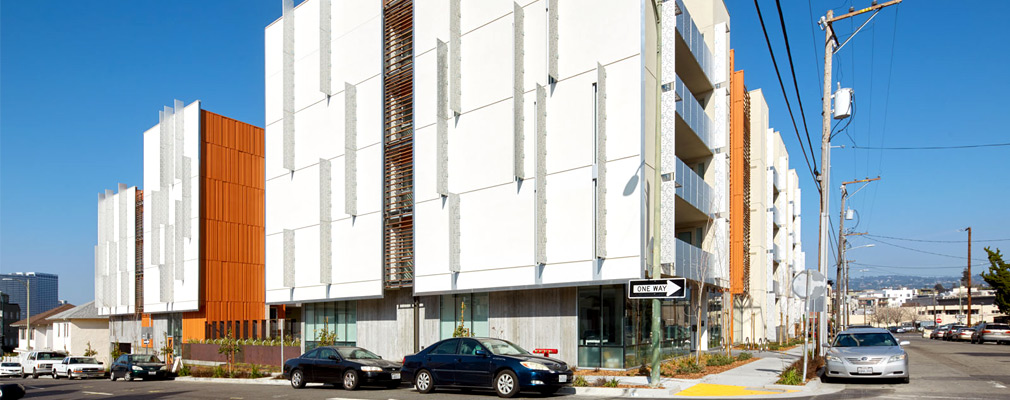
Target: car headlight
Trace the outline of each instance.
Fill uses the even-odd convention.
[[[142,371],[143,369],[142,367],[135,365],[131,367],[132,370],[137,371]]]
[[[167,366],[163,366],[158,369],[162,371],[166,371],[168,370]]]
[[[843,360],[839,357],[831,355],[829,355],[828,354],[827,359],[829,362],[837,362],[841,363],[842,361]]]
[[[529,369],[534,370],[541,370],[548,371],[549,369],[548,367],[540,363],[532,362],[521,362],[520,364]]]
[[[361,370],[365,372],[381,372],[382,368],[375,366],[363,366],[362,365]]]
[[[891,356],[888,361],[889,362],[895,362],[903,360],[905,360],[907,356],[906,354],[901,354],[899,355]]]

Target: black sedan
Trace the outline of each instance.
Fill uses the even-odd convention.
[[[287,360],[283,367],[283,376],[291,382],[293,388],[303,388],[307,383],[314,382],[340,384],[347,390],[354,390],[360,385],[373,385],[394,388],[400,386],[400,363],[381,359],[381,357],[365,349],[358,347],[340,347],[327,346],[314,349],[296,358]]]
[[[157,356],[148,354],[125,354],[117,358],[110,368],[110,378],[113,382],[118,378],[123,378],[128,381],[136,379],[170,379],[175,377],[175,374],[169,370],[166,364],[160,360]]]
[[[404,358],[403,379],[412,381],[419,392],[430,393],[436,388],[493,388],[500,397],[513,397],[523,390],[531,390],[550,395],[571,384],[573,374],[566,363],[560,360],[533,355],[516,345],[504,340],[491,338],[453,338],[438,342],[416,354]]]

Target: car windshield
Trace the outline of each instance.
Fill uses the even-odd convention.
[[[834,347],[858,347],[881,346],[897,346],[893,336],[887,333],[854,333],[852,334],[840,334],[835,341]]]
[[[347,359],[377,359],[382,358],[377,355],[367,350],[360,348],[339,348],[338,351],[342,358]]]
[[[161,363],[157,356],[151,355],[129,355],[129,361],[135,363]]]
[[[70,359],[69,363],[74,364],[98,364],[98,362],[95,358],[91,357],[74,357]]]
[[[1,364],[0,365],[0,366],[5,367],[17,367],[21,365],[17,363],[5,362]]]
[[[57,353],[38,353],[37,358],[37,360],[61,360],[66,357],[65,356],[65,355]]]
[[[507,341],[495,339],[484,339],[478,341],[492,352],[491,353],[499,355],[526,355],[531,353]]]

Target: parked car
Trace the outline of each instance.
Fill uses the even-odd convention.
[[[171,379],[175,377],[175,374],[168,370],[168,366],[155,355],[149,354],[123,354],[111,365],[109,376],[113,382],[118,378],[124,378],[124,380],[131,381],[135,379]]]
[[[864,328],[846,330],[839,333],[827,352],[825,372],[822,378],[825,382],[835,378],[861,378],[880,379],[895,378],[899,379],[904,383],[909,383],[910,376],[908,355],[901,346],[908,345],[908,341],[898,341],[888,330],[877,328],[868,329]]]
[[[972,343],[984,344],[986,342],[996,342],[997,344],[1010,343],[1010,324],[1000,323],[982,322],[977,325],[973,333],[971,340]]]
[[[104,364],[93,357],[79,357],[72,356],[64,358],[60,363],[54,365],[52,375],[54,379],[59,379],[62,375],[70,379],[77,378],[81,379],[88,378],[105,378],[105,373]]]
[[[958,329],[954,335],[953,334],[951,340],[956,341],[970,341],[975,328],[969,327],[963,327]]]
[[[847,328],[849,329],[859,329],[870,328],[874,328],[873,326],[869,325],[852,325]]]
[[[907,328],[899,326],[893,326],[887,329],[893,333],[905,333],[907,332]]]
[[[948,329],[944,334],[943,340],[949,341],[956,340],[955,335],[957,334],[958,330],[962,328],[966,328],[966,326],[962,325],[953,325],[948,328]]]
[[[404,380],[412,382],[419,393],[430,393],[438,388],[493,388],[500,397],[513,397],[523,390],[531,390],[546,394],[552,394],[564,387],[571,385],[573,373],[565,362],[557,359],[536,356],[508,341],[491,338],[453,338],[440,341],[415,354],[404,358],[402,371]]]
[[[309,351],[296,358],[287,360],[283,367],[283,376],[291,382],[292,387],[297,389],[302,388],[309,382],[313,382],[341,384],[345,390],[354,390],[363,385],[374,385],[395,388],[401,385],[401,363],[385,360],[368,350],[358,347],[344,347],[324,346]]]
[[[53,365],[58,363],[68,355],[66,353],[53,351],[31,351],[22,364],[22,377],[26,377],[30,374],[34,380],[41,375],[52,375]]]
[[[0,385],[0,400],[15,400],[20,399],[25,396],[26,392],[24,385],[13,383],[11,384],[6,384]]]
[[[938,327],[932,332],[930,338],[933,339],[943,339],[945,334],[951,325],[952,324],[946,324]]]
[[[16,362],[2,362],[0,365],[0,377],[12,377],[10,376],[20,377],[22,374],[22,368],[20,363]]]

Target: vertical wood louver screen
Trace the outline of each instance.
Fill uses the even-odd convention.
[[[386,0],[384,4],[383,16],[384,56],[383,88],[384,92],[384,239],[385,288],[409,287],[413,285],[414,242],[413,237],[413,5],[412,0]]]
[[[135,303],[134,312],[138,315],[143,312],[143,273],[144,269],[143,258],[143,215],[144,209],[143,194],[143,190],[137,189],[135,197],[135,261],[135,284],[134,289]]]

